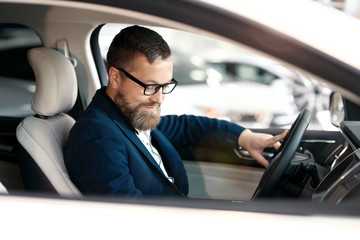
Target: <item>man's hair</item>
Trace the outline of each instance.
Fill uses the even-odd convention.
[[[119,67],[123,68],[130,67],[134,58],[140,54],[144,54],[147,58],[150,63],[152,63],[156,60],[160,59],[165,60],[171,55],[171,51],[168,45],[161,35],[154,31],[144,27],[135,25],[123,29],[115,36],[109,48],[107,55],[107,63],[108,69],[113,66],[114,67]]]

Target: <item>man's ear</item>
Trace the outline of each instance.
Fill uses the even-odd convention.
[[[110,67],[109,70],[109,79],[108,86],[109,86],[114,89],[117,89],[119,85],[119,83],[121,79],[121,77],[118,70],[116,68],[112,67]]]

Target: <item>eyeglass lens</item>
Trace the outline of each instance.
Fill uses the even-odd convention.
[[[159,90],[161,88],[162,88],[162,92],[163,94],[167,94],[172,92],[176,86],[177,85],[173,82],[162,85],[147,85],[145,89],[145,94],[148,95],[152,95],[156,94]]]

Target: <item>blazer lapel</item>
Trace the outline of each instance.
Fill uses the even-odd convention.
[[[115,123],[123,132],[143,154],[147,158],[145,158],[160,174],[164,179],[168,183],[172,186],[174,190],[183,196],[188,193],[188,181],[186,172],[184,166],[180,157],[174,148],[171,144],[162,134],[160,130],[156,129],[152,131],[152,136],[156,143],[156,147],[159,152],[164,163],[166,169],[169,175],[175,179],[175,184],[171,184],[163,172],[160,167],[150,153],[141,141],[134,132],[123,119],[119,120],[114,120]]]
[[[133,130],[133,129],[130,128],[127,123],[121,120],[113,119],[114,122],[119,128],[128,138],[136,147],[146,158],[146,160],[150,162],[157,170],[165,176],[162,171],[160,167],[147,149]]]
[[[121,112],[118,111],[116,106],[114,102],[106,95],[105,90],[105,86],[96,93],[91,104],[97,106],[107,113],[112,120],[124,134],[136,147],[145,157],[145,159],[151,163],[158,172],[163,173],[161,169],[152,156],[141,141],[136,135],[135,131],[124,118]]]
[[[188,189],[188,181],[186,171],[181,158],[176,150],[166,137],[162,134],[160,130],[154,129],[152,132],[154,143],[162,158],[167,171],[169,175],[175,179],[175,184],[183,193],[187,193]]]

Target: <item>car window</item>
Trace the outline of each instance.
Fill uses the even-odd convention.
[[[33,114],[31,107],[31,100],[35,90],[35,77],[31,67],[28,62],[27,57],[27,51],[31,48],[41,46],[41,42],[36,33],[26,26],[8,23],[9,24],[0,24],[0,104],[0,116],[5,116],[22,117]]]
[[[238,78],[243,79],[248,81],[257,82],[264,84],[269,85],[271,84],[273,80],[280,78],[280,76],[278,76],[263,69],[262,68],[251,65],[243,64],[236,64],[235,67],[235,74]]]
[[[211,65],[223,72],[226,72],[234,76],[237,80],[242,81],[257,82],[263,84],[269,85],[275,80],[281,78],[278,75],[257,66],[249,64],[237,62],[229,62],[224,61],[220,62],[210,62]]]
[[[232,121],[248,128],[289,127],[301,110],[307,108],[313,112],[314,118],[309,129],[334,129],[329,120],[328,103],[331,90],[324,87],[299,71],[285,67],[280,63],[236,46],[220,40],[174,29],[146,26],[160,33],[168,43],[172,51],[172,56],[174,65],[173,76],[179,83],[175,91],[168,95],[162,106],[162,114],[191,114],[215,117]],[[108,24],[102,27],[99,36],[99,44],[104,61],[106,61],[106,54],[112,39],[120,30],[129,25],[121,24]]]

